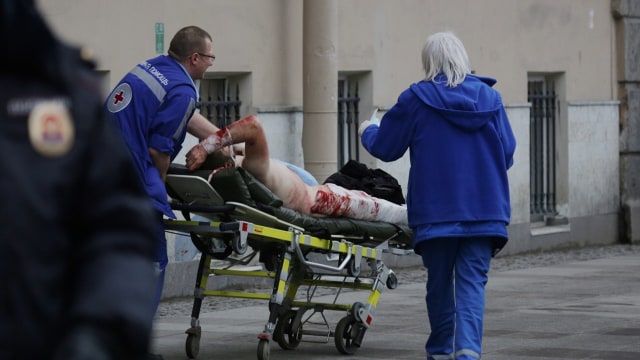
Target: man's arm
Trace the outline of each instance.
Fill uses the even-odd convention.
[[[194,112],[188,124],[187,131],[192,135],[196,137],[200,140],[205,138],[219,130],[219,129],[208,120],[202,115],[198,112]]]
[[[187,132],[196,137],[200,140],[204,139],[218,131],[219,129],[198,112],[194,112],[188,124]],[[208,154],[202,146],[201,144],[196,144],[186,155],[186,165],[189,170],[194,170],[200,167],[205,160]]]

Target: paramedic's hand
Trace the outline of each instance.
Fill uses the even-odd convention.
[[[365,130],[365,129],[371,125],[374,125],[379,126],[380,121],[377,116],[378,112],[378,108],[376,108],[373,112],[369,120],[366,120],[361,123],[358,129],[358,134],[360,137]]]
[[[362,121],[358,129],[358,135],[362,137],[362,133],[366,130],[365,129],[371,125],[375,125],[369,120],[366,120]]]
[[[205,161],[208,155],[205,149],[202,144],[197,144],[189,150],[186,156],[185,164],[188,170],[193,171],[199,168]]]

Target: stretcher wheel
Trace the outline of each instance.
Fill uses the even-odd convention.
[[[348,355],[352,355],[357,351],[358,347],[353,342],[356,337],[357,337],[359,329],[358,322],[352,315],[348,315],[340,320],[337,325],[335,331],[334,335],[335,345],[338,351],[343,354]]]
[[[244,245],[240,236],[236,236],[232,241],[231,246],[232,244],[233,251],[235,251],[238,255],[242,255],[245,254],[248,248],[248,245],[245,241]]]
[[[257,351],[257,356],[258,360],[269,360],[270,354],[270,345],[268,340],[260,340],[258,344]]]
[[[194,334],[188,334],[185,344],[185,350],[188,357],[188,358],[192,359],[196,358],[199,352],[199,348],[200,340],[199,336],[198,336]]]
[[[289,311],[279,317],[274,330],[273,337],[278,343],[281,348],[285,350],[293,350],[299,345],[302,335],[302,327],[300,324],[294,328],[292,327],[297,315],[297,311]]]
[[[349,275],[353,276],[354,277],[358,277],[360,273],[361,269],[360,264],[354,259],[356,258],[352,258],[349,262],[348,269]]]
[[[360,316],[360,310],[364,308],[366,306],[360,302],[356,302],[352,305],[350,313],[353,318],[358,322],[362,321],[361,317]]]
[[[394,274],[396,273],[390,272],[388,276],[386,282],[387,288],[390,289],[394,289],[396,288],[398,284],[398,280],[396,275]]]

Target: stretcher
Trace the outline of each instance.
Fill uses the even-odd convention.
[[[343,218],[322,218],[304,215],[282,206],[282,201],[249,173],[240,168],[223,169],[210,176],[211,171],[188,172],[182,167],[173,164],[165,181],[174,211],[182,214],[183,219],[165,221],[167,231],[188,234],[201,254],[197,271],[190,327],[186,331],[185,351],[189,359],[198,356],[201,338],[200,313],[203,298],[212,296],[267,300],[269,313],[264,329],[258,336],[257,356],[259,360],[268,360],[273,340],[284,350],[295,350],[303,340],[330,342],[331,337],[339,353],[353,355],[361,345],[367,329],[371,326],[379,300],[384,289],[394,289],[397,285],[397,276],[383,263],[382,254],[412,255],[410,229],[400,225]],[[270,292],[207,290],[207,282],[211,279],[216,280],[223,276],[239,276],[265,278],[273,283]],[[230,264],[247,264],[253,261],[260,264],[259,270],[238,270],[227,266],[220,268],[212,265],[215,260],[224,260]],[[367,292],[366,300],[340,304],[340,295],[346,291]],[[324,311],[340,311],[345,315],[333,326],[324,315]],[[331,301],[316,301],[321,288],[331,290]]]

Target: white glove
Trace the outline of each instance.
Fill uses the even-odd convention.
[[[380,122],[379,118],[377,118],[377,114],[379,110],[377,107],[373,112],[369,120],[371,123],[379,126]]]
[[[368,126],[373,124],[374,125],[379,126],[380,121],[379,120],[376,116],[378,112],[378,108],[376,108],[373,112],[369,120],[366,120],[361,123],[358,129],[358,135],[361,136],[364,131]]]
[[[369,126],[374,124],[369,120],[366,120],[362,121],[358,129],[358,135],[361,136],[364,131],[364,130]]]

